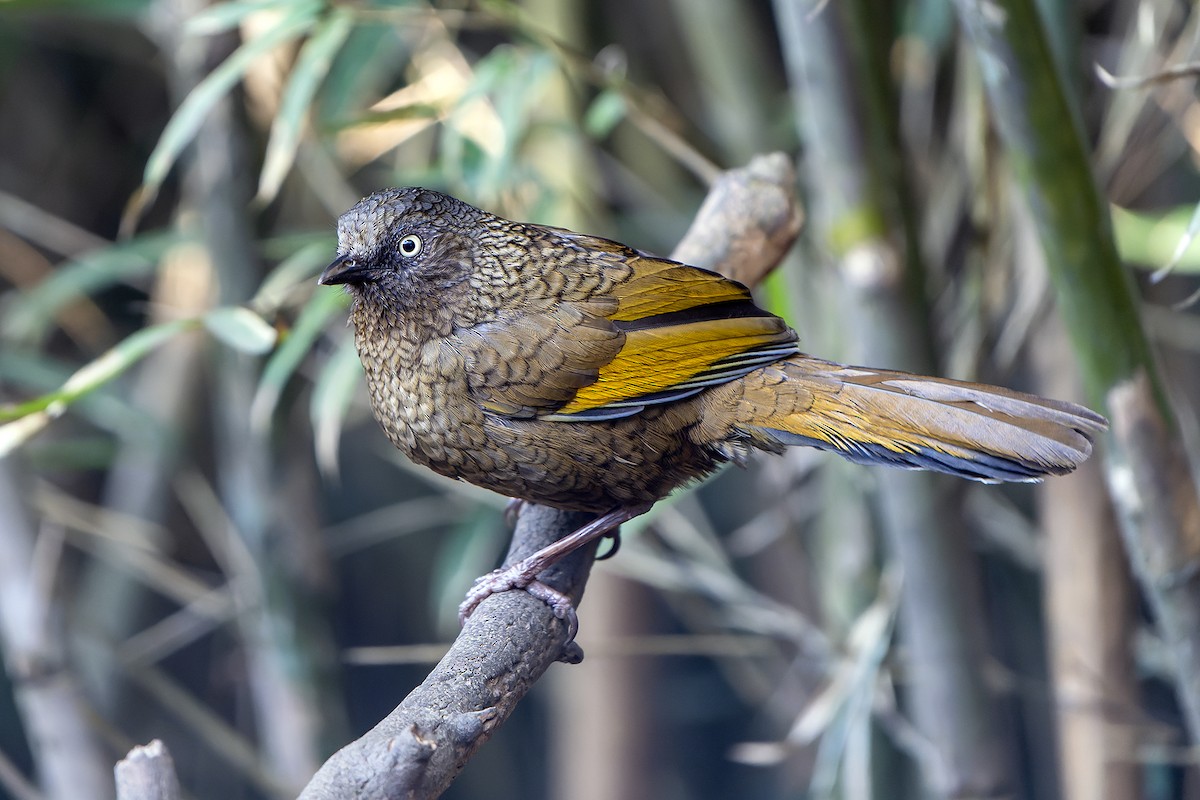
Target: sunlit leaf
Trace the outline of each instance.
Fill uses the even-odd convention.
[[[52,421],[53,417],[45,411],[36,411],[4,424],[0,424],[0,458],[7,456],[14,450],[45,428]],[[4,411],[0,407],[0,415]]]
[[[245,307],[233,306],[215,309],[203,316],[204,327],[219,340],[233,349],[250,354],[262,354],[272,350],[278,337],[276,329],[256,313]]]
[[[254,61],[279,45],[300,35],[312,25],[321,7],[319,0],[302,0],[288,5],[289,11],[278,23],[260,36],[243,44],[194,88],[182,102],[167,124],[145,167],[142,186],[126,209],[122,223],[122,230],[130,230],[143,209],[152,202],[163,182],[185,147],[191,142],[210,110],[240,79]]]
[[[268,361],[251,407],[251,421],[257,426],[264,426],[274,411],[280,395],[289,380],[331,318],[343,311],[349,299],[343,292],[325,289],[316,293],[302,311],[289,335]]]
[[[507,46],[495,48],[475,65],[470,84],[454,106],[450,124],[443,125],[443,162],[448,172],[457,167],[458,177],[476,198],[499,197],[502,188],[518,183],[525,177],[522,172],[527,166],[521,164],[517,156],[533,122],[543,110],[544,94],[542,90],[547,79],[557,72],[559,65],[553,53],[537,48]],[[502,136],[487,137],[471,126],[476,105],[482,98],[486,100],[497,118]]]
[[[1152,281],[1159,282],[1167,276],[1179,263],[1183,256],[1191,246],[1200,232],[1200,204],[1197,204],[1188,222],[1187,227],[1183,234],[1179,239],[1172,254],[1171,259],[1160,269],[1152,275]]]
[[[1174,272],[1192,274],[1200,272],[1200,243],[1195,242],[1195,235],[1199,228],[1195,210],[1189,207],[1152,212],[1135,212],[1113,206],[1112,219],[1119,252],[1122,259],[1136,265],[1158,269],[1170,263]]]
[[[279,111],[273,121],[258,190],[258,199],[265,202],[274,198],[293,163],[313,98],[321,82],[328,72],[334,56],[345,41],[353,27],[354,19],[352,12],[346,8],[338,8],[322,21],[299,52],[281,99]]]
[[[95,391],[72,402],[72,414],[88,420],[91,424],[129,440],[162,435],[161,427],[157,421],[148,420],[143,409],[132,406],[130,400],[113,391]],[[69,379],[79,365],[62,362],[44,353],[12,349],[0,351],[0,381],[15,390],[14,396],[39,395],[55,391]]]

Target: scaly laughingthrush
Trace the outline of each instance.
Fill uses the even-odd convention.
[[[321,284],[346,284],[354,299],[351,317],[375,415],[391,441],[415,462],[514,498],[598,515],[596,520],[518,565],[479,579],[460,611],[465,616],[489,593],[522,587],[548,602],[575,633],[575,612],[566,597],[535,580],[538,573],[571,550],[612,531],[679,486],[707,476],[725,462],[742,463],[755,448],[778,454],[788,445],[807,445],[835,452],[855,462],[939,471],[981,481],[1029,481],[1070,471],[1090,455],[1092,436],[1107,427],[1103,417],[1077,405],[990,386],[833,363],[799,352],[796,333],[782,319],[756,306],[747,288],[710,271],[655,257],[610,240],[549,227],[508,221],[435,191],[407,187],[379,192],[357,203],[338,222],[338,258],[321,274]]]

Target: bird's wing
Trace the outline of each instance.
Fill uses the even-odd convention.
[[[604,317],[605,312],[616,308],[616,303],[563,303],[538,311],[507,312],[493,321],[459,332],[456,345],[464,352],[466,377],[471,395],[486,410],[503,416],[527,418],[549,414],[569,403],[579,390],[595,382],[601,366],[617,357],[624,344],[625,335]]]
[[[575,234],[572,241],[609,258],[592,261],[589,267],[606,269],[613,254],[620,254],[616,279],[599,281],[597,291],[585,300],[553,303],[548,310],[520,315],[477,328],[477,340],[471,360],[472,388],[484,408],[510,416],[535,416],[554,421],[593,421],[629,416],[649,405],[675,401],[735,378],[797,352],[796,335],[783,320],[755,306],[747,288],[709,271],[644,255],[616,243]]]

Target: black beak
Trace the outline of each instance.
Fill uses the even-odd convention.
[[[342,255],[337,258],[323,271],[318,280],[319,285],[358,284],[368,281],[373,271],[368,265],[359,260],[347,255]]]

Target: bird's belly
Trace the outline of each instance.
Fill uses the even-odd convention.
[[[679,485],[708,474],[716,465],[711,452],[695,445],[687,435],[689,427],[655,412],[648,416],[603,422],[550,422],[542,420],[513,420],[489,415],[485,424],[490,456],[498,468],[491,473],[503,477],[504,487],[475,481],[502,493],[562,508],[601,512],[617,507],[657,501]]]
[[[657,501],[679,485],[710,473],[718,463],[711,451],[692,442],[685,416],[655,408],[635,417],[605,422],[552,422],[534,419],[513,419],[487,413],[474,403],[455,403],[446,398],[423,399],[420,393],[384,392],[372,397],[375,414],[392,442],[412,459],[443,475],[476,484],[501,494],[567,509],[602,513],[616,507]]]

